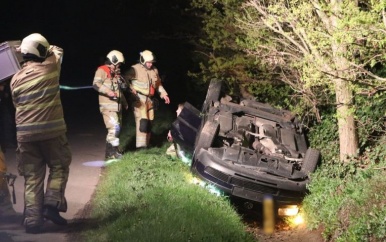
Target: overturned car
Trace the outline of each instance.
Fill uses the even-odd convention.
[[[309,181],[309,174],[315,170],[320,157],[320,151],[308,147],[302,127],[296,117],[288,111],[276,109],[266,104],[250,100],[232,101],[228,96],[222,97],[221,81],[213,80],[210,84],[201,112],[188,103],[185,103],[185,107],[172,125],[171,133],[175,142],[185,151],[192,154],[191,171],[201,179],[213,185],[228,195],[256,202],[263,202],[264,197],[268,196],[272,197],[278,206],[295,205],[300,203],[306,192],[306,186]]]

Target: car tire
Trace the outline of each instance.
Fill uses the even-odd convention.
[[[317,149],[308,148],[305,154],[305,157],[304,157],[302,166],[301,171],[308,175],[309,173],[314,172],[318,163],[320,159],[320,151],[316,150]]]
[[[205,100],[202,107],[202,113],[206,113],[209,109],[214,103],[214,102],[219,101],[220,93],[221,93],[222,81],[216,79],[212,79],[208,88],[208,89]]]
[[[211,121],[207,121],[204,125],[200,132],[196,141],[194,153],[195,154],[200,151],[201,148],[207,149],[211,147],[217,134],[218,134],[219,128],[219,124],[216,122]]]

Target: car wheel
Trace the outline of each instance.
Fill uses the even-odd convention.
[[[202,148],[206,149],[211,147],[216,136],[219,130],[219,124],[216,122],[211,121],[207,121],[202,128],[197,140],[196,139],[196,143],[194,153],[196,153]]]
[[[214,80],[211,80],[210,85],[209,85],[206,97],[202,107],[202,111],[203,113],[207,112],[210,107],[215,103],[213,102],[219,101],[220,93],[221,93],[222,81],[216,79],[212,79]]]
[[[307,175],[315,170],[320,158],[320,153],[319,151],[315,149],[310,148],[308,149],[307,149],[303,162],[301,170],[302,171]]]

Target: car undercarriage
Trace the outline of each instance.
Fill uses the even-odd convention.
[[[307,185],[310,180],[309,174],[315,170],[320,157],[319,151],[309,147],[301,124],[291,112],[274,108],[270,105],[252,100],[234,100],[229,96],[222,93],[222,82],[214,79],[210,84],[201,112],[187,102],[179,116],[172,126],[171,133],[175,141],[187,152],[192,154],[191,171],[201,179],[215,186],[226,194],[256,202],[263,202],[264,197],[270,195],[278,206],[299,204],[307,192]]]

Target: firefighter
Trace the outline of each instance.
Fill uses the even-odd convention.
[[[143,50],[140,54],[139,62],[131,67],[125,74],[125,79],[129,81],[131,90],[137,97],[137,101],[133,104],[134,108],[134,113],[136,125],[136,148],[146,148],[149,146],[151,130],[151,125],[154,118],[154,113],[153,98],[156,92],[164,99],[165,103],[169,105],[170,100],[166,91],[162,85],[161,80],[158,73],[158,69],[153,65],[155,58],[152,52],[148,50]]]
[[[122,154],[119,149],[120,142],[119,137],[121,126],[121,110],[122,104],[126,109],[128,106],[127,102],[123,94],[123,90],[126,84],[121,78],[120,73],[120,67],[125,61],[122,53],[116,50],[112,50],[107,54],[105,64],[97,68],[93,82],[93,87],[99,94],[99,104],[101,113],[107,130],[105,158],[105,160],[114,159],[122,159]]]
[[[19,174],[25,178],[24,205],[24,225],[27,233],[42,233],[43,218],[47,219],[58,225],[66,225],[67,221],[58,212],[67,212],[67,202],[65,196],[65,192],[69,174],[69,168],[72,157],[66,135],[66,128],[60,96],[59,81],[63,51],[60,47],[50,45],[45,37],[38,33],[33,33],[22,40],[20,47],[24,62],[21,69],[13,76],[10,85],[13,102],[16,109],[15,117],[18,146],[16,152]],[[47,165],[49,172],[45,191],[45,178]]]

